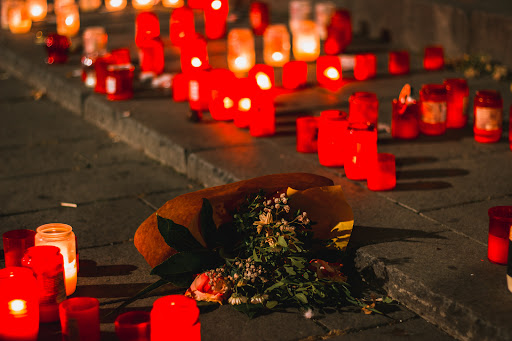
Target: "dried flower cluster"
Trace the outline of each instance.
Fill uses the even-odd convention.
[[[464,54],[462,58],[448,61],[448,65],[450,65],[457,71],[463,73],[467,79],[489,76],[496,81],[512,81],[512,75],[506,66],[502,64],[492,60],[490,56],[484,55],[474,55]],[[511,92],[512,90],[512,82],[511,84]]]

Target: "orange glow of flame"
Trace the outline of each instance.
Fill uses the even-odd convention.
[[[275,61],[282,61],[284,57],[282,53],[280,52],[274,52],[272,55],[272,59]]]
[[[110,0],[110,5],[113,7],[120,7],[122,4],[122,0]]]
[[[201,60],[199,58],[195,57],[194,56],[191,60],[191,63],[193,67],[200,67],[202,64]]]
[[[248,61],[246,57],[244,56],[240,56],[236,58],[234,64],[235,62],[236,67],[240,69],[244,69],[248,67]]]
[[[256,77],[256,81],[258,86],[263,90],[269,90],[272,86],[270,79],[268,75],[262,72],[258,72],[255,77]]]
[[[251,100],[248,98],[241,98],[238,104],[239,110],[244,111],[249,111],[251,108]]]
[[[11,314],[14,315],[19,315],[26,314],[27,310],[26,301],[20,299],[16,299],[9,302],[8,303],[9,309]]]
[[[304,40],[299,43],[299,45],[301,50],[307,53],[314,53],[317,46],[315,41],[309,40]]]
[[[41,15],[43,11],[42,7],[38,5],[32,5],[30,9],[31,14],[33,17],[37,17]]]
[[[332,67],[328,67],[324,72],[324,75],[328,78],[335,81],[340,79],[340,74],[338,70],[336,68]]]
[[[67,18],[66,16],[65,23],[67,26],[71,26],[72,25],[74,21],[74,17],[72,16],[68,16]]]
[[[225,97],[223,100],[223,104],[225,109],[229,109],[233,107],[234,103],[232,99],[228,97]]]
[[[220,0],[214,0],[211,4],[212,9],[217,10],[219,10],[221,8],[222,4]]]

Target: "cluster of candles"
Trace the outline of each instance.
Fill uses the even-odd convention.
[[[76,291],[78,266],[78,254],[76,250],[76,237],[70,225],[56,223],[39,226],[36,231],[25,229],[13,230],[3,233],[3,241],[6,267],[0,270],[0,319],[2,326],[0,330],[0,339],[6,341],[22,340],[27,341],[38,339],[40,323],[48,323],[60,321],[63,339],[100,341],[99,300],[92,297],[79,297],[67,298]],[[143,311],[132,311],[119,315],[115,322],[116,333],[121,341],[137,340],[142,341],[158,341],[173,338],[184,340],[200,340],[199,310],[194,300],[181,295],[173,295],[160,298],[154,303],[151,313]]]

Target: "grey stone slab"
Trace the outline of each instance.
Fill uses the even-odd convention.
[[[3,70],[0,70],[0,87],[1,91],[0,96],[0,102],[3,107],[6,102],[18,102],[32,99],[31,97],[33,89],[24,83],[17,79],[9,73]]]
[[[156,210],[162,206],[168,201],[180,195],[199,190],[203,188],[202,186],[195,184],[189,183],[187,187],[183,189],[168,192],[151,194],[145,195],[140,197],[141,200],[144,200],[145,203],[149,205]]]

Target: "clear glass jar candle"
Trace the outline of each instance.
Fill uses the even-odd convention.
[[[57,33],[68,37],[72,37],[78,34],[80,27],[80,19],[78,5],[74,4],[68,4],[60,7],[56,13],[57,29]]]
[[[19,2],[9,6],[8,12],[8,16],[9,28],[11,33],[18,34],[22,34],[30,32],[32,24],[32,20],[31,20],[27,5],[23,2]]]
[[[46,17],[47,13],[47,1],[45,0],[27,0],[27,4],[29,12],[30,18],[31,16],[32,21],[40,21],[44,19]]]
[[[179,8],[183,6],[184,6],[184,0],[162,0],[162,4],[164,7],[171,8]]]
[[[254,37],[250,29],[242,28],[233,28],[228,35],[228,50],[227,54],[228,68],[237,74],[248,72],[255,64],[255,54]]]
[[[108,36],[105,31],[105,27],[96,26],[92,26],[94,27],[89,27],[84,30],[82,38],[83,38],[83,51],[85,55],[101,55],[105,54],[107,50]]]
[[[285,25],[281,24],[274,25],[269,25],[266,29],[263,35],[263,56],[265,64],[276,67],[281,67],[290,60],[290,36]]]
[[[37,233],[35,239],[35,246],[44,245],[51,245],[59,247],[63,256],[65,281],[66,295],[69,296],[76,290],[77,278],[77,270],[76,247],[75,235],[70,225],[58,223],[51,223],[40,226],[36,229]]]
[[[371,92],[354,92],[349,98],[349,123],[359,123],[370,124],[377,128],[378,120],[378,108],[379,110],[377,95]]]
[[[319,57],[320,53],[320,41],[316,26],[314,22],[309,20],[301,21],[300,24],[296,29],[292,31],[293,41],[292,48],[294,57],[296,60],[310,62],[315,61]]]
[[[447,115],[446,124],[447,128],[462,128],[466,125],[469,99],[469,88],[466,80],[462,78],[451,78],[444,80],[443,84],[446,86],[447,94]]]
[[[1,0],[1,10],[0,14],[1,14],[0,20],[1,28],[5,30],[9,30],[8,10],[12,5],[17,3],[21,1],[15,0]]]
[[[126,6],[127,4],[127,0],[105,0],[105,7],[107,11],[111,12],[123,10]]]
[[[100,0],[79,0],[79,6],[81,11],[86,12],[93,11],[97,9],[102,5],[102,1]]]
[[[134,9],[141,10],[150,10],[154,6],[155,0],[132,0],[132,6]]]
[[[492,90],[479,90],[474,97],[474,124],[473,128],[475,140],[482,143],[493,143],[499,141],[502,133],[503,111],[503,101],[499,92]]]
[[[445,85],[439,84],[427,84],[422,86],[420,93],[421,113],[419,125],[420,132],[426,135],[440,135],[445,133],[446,129],[447,105],[447,93]]]
[[[318,33],[321,40],[325,40],[327,37],[327,28],[331,21],[333,15],[336,9],[336,4],[331,1],[324,1],[315,3],[315,21]]]

